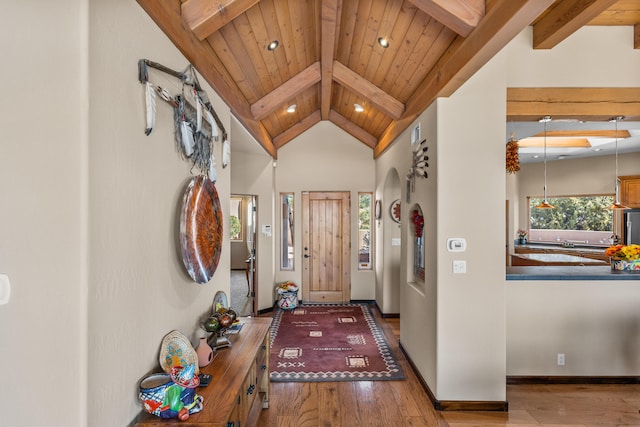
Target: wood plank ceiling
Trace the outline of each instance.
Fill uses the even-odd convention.
[[[449,96],[526,26],[533,24],[533,49],[550,49],[584,25],[634,25],[634,48],[640,48],[640,0],[254,0],[136,0],[229,106],[232,112],[272,157],[277,158],[277,150],[321,120],[329,120],[371,148],[376,157],[437,97]],[[271,51],[266,47],[276,39],[279,47]],[[378,43],[380,37],[390,44],[385,48]],[[355,111],[354,104],[362,105],[364,112]],[[286,112],[295,103],[295,112]]]

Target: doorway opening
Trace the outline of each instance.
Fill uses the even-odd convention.
[[[241,316],[255,316],[257,304],[256,298],[257,274],[256,226],[257,208],[257,196],[232,194],[230,202],[230,223],[231,271],[230,298],[229,305]]]

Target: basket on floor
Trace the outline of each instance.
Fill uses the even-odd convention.
[[[297,298],[298,291],[297,290],[293,291],[288,291],[278,292],[278,299],[277,303],[279,308],[286,310],[292,310],[298,306],[298,296]]]

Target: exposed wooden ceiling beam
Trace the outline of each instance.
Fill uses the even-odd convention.
[[[262,120],[283,104],[299,95],[307,89],[320,81],[321,75],[320,68],[321,70],[320,62],[316,62],[278,87],[250,106],[254,120]]]
[[[599,14],[614,4],[618,0],[563,0],[557,2],[552,9],[533,26],[533,49],[548,49],[552,48],[586,24]]]
[[[411,0],[409,1],[421,10],[458,34],[464,37],[468,36],[471,32],[478,24],[485,14],[485,4],[484,0]]]
[[[550,137],[548,134],[547,137],[529,137],[518,140],[518,146],[523,148],[534,147],[561,148],[586,148],[591,146],[587,138],[581,137]]]
[[[183,19],[187,25],[200,41],[205,39],[212,34],[259,2],[259,0],[187,0],[182,3],[181,8]]]
[[[399,101],[388,94],[370,82],[337,61],[335,61],[333,67],[333,79],[350,90],[365,98],[379,109],[395,119],[399,119],[402,115],[404,111],[404,105]]]
[[[546,131],[547,137],[588,137],[611,138],[616,138],[616,130],[551,130],[553,131]],[[617,138],[627,138],[631,136],[628,130],[621,130],[623,129],[617,131]],[[543,137],[545,132],[540,132],[532,136],[539,137]]]
[[[449,96],[485,64],[548,7],[552,4],[554,0],[499,0],[494,3],[476,29],[465,39],[457,38],[449,49],[452,53],[446,55],[439,61],[405,105],[406,109],[402,119],[394,122],[384,131],[374,151],[374,157],[379,156],[408,125],[429,105],[439,96]]]
[[[278,150],[288,142],[300,135],[307,130],[313,126],[321,120],[321,116],[320,111],[316,111],[305,118],[281,134],[277,136],[273,139],[274,144]]]
[[[626,87],[616,87],[612,88],[507,88],[507,121],[534,121],[543,116],[549,115],[555,119],[573,119],[587,121],[607,121],[613,116],[623,115],[628,120],[640,120],[640,88]]]
[[[376,138],[334,110],[331,110],[329,116],[329,120],[336,125],[363,143],[371,148],[375,147],[377,142]]]
[[[328,119],[331,106],[332,86],[333,78],[332,80],[333,69],[336,34],[337,29],[339,26],[340,12],[342,5],[342,0],[323,0],[321,8],[321,65],[321,69],[320,106],[321,116],[324,121]]]
[[[226,72],[224,66],[208,44],[200,42],[191,31],[184,31],[184,24],[181,17],[181,9],[179,0],[171,1],[145,0],[136,0],[158,26],[187,59],[199,72],[208,83],[229,107],[231,111],[259,143],[273,158],[277,158],[276,150],[271,138],[262,124],[253,120],[251,113],[250,106],[237,86]]]

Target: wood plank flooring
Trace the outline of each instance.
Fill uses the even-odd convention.
[[[404,371],[406,380],[398,381],[319,382],[313,383],[271,383],[270,406],[261,413],[257,426],[282,427],[314,427],[318,426],[345,427],[389,427],[422,426],[445,427],[487,427],[508,426],[519,427],[542,426],[567,427],[613,427],[640,426],[640,384],[608,385],[507,385],[508,412],[441,412],[434,410],[432,405],[398,346],[400,319],[382,319],[377,311],[372,309]]]

